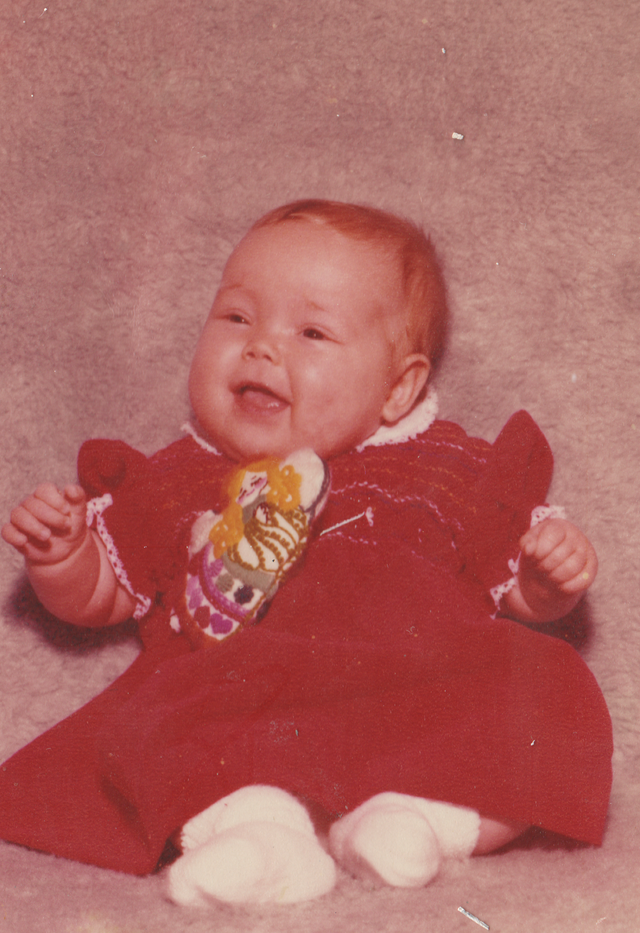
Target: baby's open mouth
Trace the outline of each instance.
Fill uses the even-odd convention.
[[[265,413],[278,412],[284,410],[289,404],[288,400],[277,394],[267,387],[259,384],[242,384],[235,391],[236,397],[241,407],[248,411],[254,411],[257,413]]]

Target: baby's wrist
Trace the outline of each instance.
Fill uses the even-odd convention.
[[[100,554],[98,545],[93,532],[87,529],[76,548],[55,562],[31,564],[28,568],[29,579],[34,590],[40,601],[52,614],[65,621],[77,624],[89,624],[85,619],[85,609],[90,603],[96,588],[100,572]]]

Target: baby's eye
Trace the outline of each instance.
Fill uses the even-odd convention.
[[[309,339],[314,340],[326,340],[326,335],[317,329],[312,327],[304,329],[303,336]]]
[[[232,311],[227,314],[227,319],[232,323],[244,324],[247,323],[247,319],[240,313],[236,311]]]

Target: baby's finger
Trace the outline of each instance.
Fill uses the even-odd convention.
[[[69,507],[67,506],[67,512],[63,513],[57,508],[50,505],[45,501],[35,496],[31,496],[24,501],[23,506],[37,519],[48,528],[60,532],[70,529]]]
[[[586,591],[592,583],[596,573],[590,572],[585,568],[576,575],[565,581],[559,584],[561,591],[567,595],[571,595]]]
[[[64,490],[64,496],[67,502],[76,505],[82,504],[86,499],[86,495],[83,488],[79,485],[75,484],[68,484]]]
[[[535,526],[524,536],[520,543],[524,554],[528,557],[540,562],[553,552],[563,541],[565,537],[564,527],[553,522],[548,521]]]
[[[18,530],[15,525],[8,523],[2,527],[1,534],[2,538],[10,545],[18,549],[23,548],[28,542],[28,538],[25,534]]]
[[[574,558],[566,562],[565,568],[561,568],[564,579],[559,581],[562,590],[567,593],[574,593],[586,590],[591,586],[597,574],[598,568],[597,557],[593,548],[589,547],[583,552],[577,552]],[[575,573],[570,572],[576,567]]]
[[[579,577],[586,569],[586,554],[582,551],[572,551],[565,559],[549,570],[545,571],[551,581],[559,585],[563,585],[570,581]]]
[[[519,542],[519,545],[522,553],[529,557],[533,555],[536,549],[541,529],[541,525],[536,525],[528,530],[522,537]]]
[[[51,536],[51,530],[44,524],[23,504],[14,509],[11,514],[11,524],[20,532],[29,538],[33,538],[39,541],[44,542],[48,541]]]
[[[64,497],[57,487],[52,483],[43,483],[38,486],[34,492],[33,496],[55,509],[65,514],[69,514],[69,505]]]
[[[555,579],[554,575],[556,571],[568,564],[564,572],[571,571],[571,575],[575,575],[585,563],[585,555],[583,549],[576,549],[575,543],[566,538],[558,544],[545,556],[537,562],[537,569],[547,574]]]

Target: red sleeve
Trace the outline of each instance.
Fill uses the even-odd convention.
[[[96,503],[96,527],[102,538],[119,581],[138,599],[140,609],[136,610],[136,618],[142,616],[153,602],[159,587],[158,572],[166,565],[168,556],[165,552],[172,537],[166,525],[166,513],[158,507],[157,478],[152,463],[142,454],[120,441],[90,440],[81,447],[78,458],[78,472],[79,480],[90,499],[103,500]],[[107,494],[112,500],[110,505],[103,499]]]
[[[553,456],[545,437],[527,412],[519,411],[511,417],[492,446],[486,467],[479,476],[470,492],[474,503],[473,518],[455,541],[465,560],[465,571],[486,593],[512,576],[507,562],[518,557],[520,537],[530,528],[532,509],[545,503],[553,472]]]

